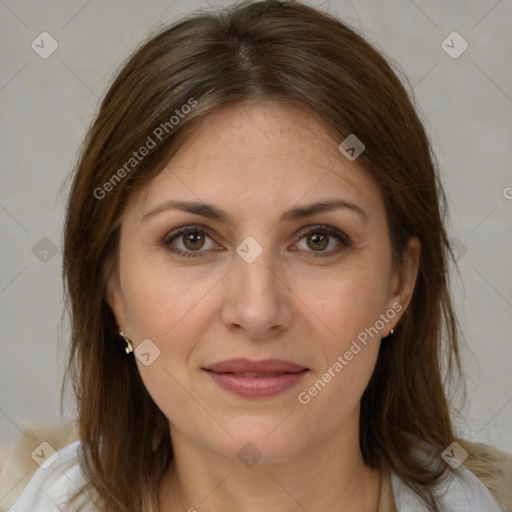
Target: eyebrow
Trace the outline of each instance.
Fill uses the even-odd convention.
[[[168,200],[158,206],[144,215],[142,220],[144,221],[158,213],[172,209],[176,209],[228,224],[233,224],[230,215],[225,211],[213,205],[202,202],[174,200]],[[321,201],[298,207],[293,208],[283,213],[279,220],[282,221],[292,221],[302,219],[320,213],[332,211],[338,209],[348,209],[353,211],[360,215],[365,220],[369,219],[367,213],[359,206],[352,202],[340,199],[330,199]]]

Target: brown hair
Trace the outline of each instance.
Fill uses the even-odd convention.
[[[133,358],[125,359],[113,316],[104,298],[106,279],[116,264],[120,222],[129,197],[159,173],[197,123],[224,105],[270,99],[295,102],[309,109],[340,142],[353,132],[367,147],[357,160],[380,187],[388,218],[394,261],[397,266],[410,237],[418,236],[422,247],[419,272],[411,303],[396,328],[392,341],[382,341],[375,371],[361,399],[360,444],[365,463],[375,468],[384,461],[437,511],[433,491],[448,467],[439,455],[455,438],[442,379],[460,375],[458,328],[450,298],[447,271],[448,258],[453,258],[445,230],[446,202],[427,135],[404,86],[381,53],[341,21],[298,2],[271,0],[237,5],[218,13],[199,13],[179,21],[146,41],[125,63],[107,93],[84,142],[70,192],[65,226],[63,271],[72,326],[71,351],[67,369],[76,394],[80,436],[82,441],[81,464],[88,482],[85,491],[92,491],[100,510],[133,512],[156,506],[158,482],[173,457],[168,421],[145,390]],[[168,128],[145,159],[125,165],[162,123]],[[419,438],[434,447],[433,463],[426,464],[413,455]],[[179,123],[168,121],[179,114]]]

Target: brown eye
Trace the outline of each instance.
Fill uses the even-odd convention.
[[[208,249],[216,248],[211,237],[205,228],[192,226],[188,226],[169,233],[162,241],[162,245],[167,248],[172,252],[181,256],[190,257],[197,257],[204,256]],[[208,245],[208,239],[211,240],[209,248]]]
[[[307,240],[308,246],[314,250],[321,250],[325,249],[328,245],[329,241],[328,235],[322,234],[314,233],[307,236]]]
[[[197,250],[202,248],[205,242],[205,239],[204,235],[197,232],[190,232],[182,235],[182,240],[185,247],[189,250]]]
[[[210,250],[222,249],[215,244],[209,231],[206,227],[198,226],[187,226],[171,232],[162,239],[162,245],[169,250],[179,256],[190,257],[198,257],[207,256]],[[300,250],[307,253],[311,256],[331,256],[338,253],[345,248],[350,247],[350,240],[347,235],[335,228],[321,225],[306,231],[299,241],[305,240],[306,247],[299,247]],[[338,244],[329,250],[325,250],[336,241]]]
[[[323,225],[314,227],[313,229],[309,228],[299,241],[305,240],[305,247],[299,247],[299,249],[303,250],[307,253],[318,253],[312,256],[330,256],[336,254],[345,248],[350,247],[350,240],[347,235],[335,228]],[[327,251],[326,249],[334,243],[334,247]]]

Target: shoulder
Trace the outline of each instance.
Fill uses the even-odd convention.
[[[459,461],[457,465],[451,465],[455,471],[446,475],[442,482],[433,489],[440,510],[455,512],[512,512],[512,455],[485,444],[460,440],[459,446],[466,449],[469,457]],[[397,510],[404,512],[427,512],[426,503],[393,472],[391,476],[392,488]],[[437,452],[431,446],[429,451],[429,445],[425,445],[422,450],[418,450],[419,457],[427,459]]]
[[[464,444],[468,446],[475,456],[467,459],[464,464],[486,487],[490,492],[502,510],[507,512],[512,510],[512,454],[498,449],[496,447],[482,443],[478,443],[464,440]]]
[[[30,481],[14,504],[8,512],[57,512],[62,511],[68,498],[77,492],[85,482],[79,463],[79,458],[80,441],[76,441],[63,448],[46,459],[44,464],[37,470]]]

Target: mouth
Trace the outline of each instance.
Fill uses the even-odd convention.
[[[291,362],[282,360],[270,359],[259,361],[252,361],[245,359],[233,359],[211,365],[206,368],[202,368],[220,388],[236,395],[249,398],[266,397],[274,396],[287,390],[297,385],[309,369]]]

